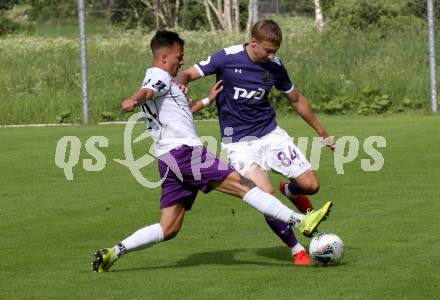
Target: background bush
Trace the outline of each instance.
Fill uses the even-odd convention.
[[[395,0],[391,1],[387,0],[338,0],[328,1],[324,0],[324,8],[330,21],[330,26],[340,29],[351,29],[364,30],[373,28],[382,25],[380,20],[391,19],[398,17],[414,17],[426,20],[426,0]],[[435,16],[440,19],[440,1],[434,1]]]
[[[8,35],[19,32],[24,33],[30,33],[34,31],[34,26],[29,20],[29,14],[30,6],[26,5],[16,6],[13,1],[9,0],[8,1],[0,2],[0,36]]]
[[[426,7],[426,0],[321,0],[326,20],[325,31],[318,33],[313,22],[313,2],[309,0],[294,1],[278,0],[290,10],[281,12],[303,16],[295,17],[263,16],[275,19],[283,29],[284,39],[279,55],[287,68],[296,87],[305,94],[316,111],[328,114],[379,114],[412,110],[427,111],[429,106],[429,82]],[[0,34],[8,34],[7,38],[0,39],[0,64],[2,68],[0,75],[0,124],[39,122],[79,122],[81,118],[81,100],[78,35],[76,19],[76,0],[9,0],[0,2]],[[103,1],[87,0],[88,14],[87,25],[89,36],[88,45],[90,104],[92,121],[122,120],[127,117],[120,111],[120,101],[138,88],[151,59],[147,45],[156,25],[149,10],[140,2],[135,2],[140,15],[135,17],[132,10],[125,10],[128,1],[113,0],[115,10],[110,13],[91,11],[104,8]],[[207,32],[208,27],[202,2],[193,0],[182,0],[178,30],[186,40],[186,67],[205,58],[210,54],[222,48],[247,41],[247,33],[237,35],[223,32]],[[214,77],[191,83],[191,98],[203,98],[213,83]],[[280,93],[273,89],[270,99],[280,115],[293,110]],[[196,118],[212,118],[216,115],[215,105],[198,114]],[[243,29],[247,19],[246,1],[241,0],[241,24]],[[17,32],[32,33],[35,25],[35,36],[10,35]],[[440,18],[440,1],[435,1],[436,16]]]
[[[331,29],[321,34],[316,31],[313,22],[307,18],[280,18],[276,19],[282,26],[285,36],[279,55],[287,68],[295,86],[305,94],[316,111],[331,114],[378,114],[411,110],[429,110],[429,82],[427,32],[426,24],[413,16],[380,19],[378,24],[386,24],[386,29],[361,31],[335,31]],[[16,36],[0,40],[0,64],[4,70],[0,73],[0,123],[59,122],[81,122],[81,100],[79,54],[79,47],[77,39]],[[153,33],[143,33],[139,31],[130,31],[109,37],[97,36],[90,37],[88,42],[90,102],[92,121],[122,120],[127,117],[120,111],[120,101],[137,89],[151,60],[148,43]],[[227,46],[245,42],[249,38],[245,33],[240,35],[201,31],[195,32],[183,31],[182,35],[186,41],[185,68],[205,58],[213,52]],[[215,78],[207,78],[190,84],[192,98],[204,98]],[[279,114],[291,112],[291,108],[279,92],[273,91],[271,99]],[[215,117],[215,107],[211,106],[196,117],[203,118]],[[413,25],[404,27],[401,23]]]

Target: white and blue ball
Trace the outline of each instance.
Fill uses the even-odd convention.
[[[342,241],[336,234],[328,233],[320,233],[311,240],[309,247],[309,254],[312,259],[317,265],[321,266],[325,266],[336,265],[340,263],[343,257],[344,251],[344,246]]]

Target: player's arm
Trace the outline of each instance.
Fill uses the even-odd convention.
[[[132,112],[134,109],[136,107],[143,104],[149,100],[154,96],[155,92],[154,90],[147,88],[142,88],[134,93],[132,96],[124,100],[121,105],[122,105],[123,110],[127,112]]]
[[[205,98],[201,100],[196,101],[192,101],[188,104],[190,108],[192,113],[195,113],[207,106],[211,104],[215,99],[219,92],[221,92],[223,88],[222,84],[222,80],[220,80],[214,85],[208,94],[207,98]]]
[[[179,73],[175,78],[175,82],[179,84],[186,85],[190,82],[196,80],[200,78],[201,76],[197,69],[193,66]]]
[[[320,123],[316,117],[308,101],[305,96],[295,89],[284,95],[289,99],[289,100],[294,110],[314,129],[322,139],[323,143],[330,147],[334,151],[334,145],[331,140],[331,139],[325,129]]]

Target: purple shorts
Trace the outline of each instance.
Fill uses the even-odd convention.
[[[220,181],[224,179],[231,173],[235,171],[228,163],[222,160],[202,146],[191,147],[191,146],[182,145],[159,157],[158,164],[161,179],[165,178],[162,184],[162,191],[160,203],[160,209],[172,206],[179,202],[184,201],[186,210],[190,210],[199,190],[205,193],[209,193],[212,189],[209,183],[212,181]]]

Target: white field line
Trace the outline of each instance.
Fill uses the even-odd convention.
[[[20,124],[4,125],[0,125],[0,128],[17,128],[36,127],[49,127],[70,126],[81,125],[83,124],[63,123],[60,124],[56,123],[49,123],[45,124]],[[128,123],[125,121],[113,121],[111,122],[99,122],[98,125],[111,125],[120,124],[124,125]],[[219,121],[216,119],[209,119],[205,120],[196,120],[196,122],[208,122]],[[137,122],[140,123],[144,123],[141,121]]]
[[[125,121],[110,121],[106,122],[98,122],[98,125],[107,125],[122,124],[127,124],[127,122]],[[143,123],[141,120],[140,122],[136,122],[139,123]]]
[[[107,122],[99,122],[98,125],[105,125],[122,124],[127,124],[127,122],[125,121],[111,121]],[[197,122],[208,122],[219,121],[216,119],[208,119],[204,120],[194,120]],[[143,121],[139,121],[136,123],[144,123]]]
[[[67,126],[80,125],[78,124],[63,123],[61,124],[52,124],[48,123],[50,124],[26,124],[8,125],[0,125],[0,128],[16,128],[35,127],[54,127],[63,126]]]

